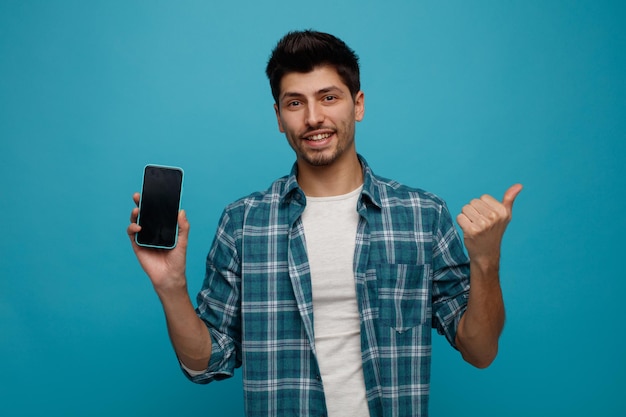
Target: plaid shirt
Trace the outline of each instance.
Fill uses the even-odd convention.
[[[291,174],[276,181],[265,192],[255,193],[228,206],[222,215],[214,242],[207,258],[207,274],[198,298],[197,314],[206,322],[212,336],[213,353],[206,373],[189,378],[194,382],[206,383],[232,376],[235,368],[242,365],[246,416],[326,416],[324,392],[316,357],[314,338],[312,294],[304,231],[300,217],[307,199],[296,181],[297,168],[295,164]],[[469,289],[469,265],[460,240],[444,202],[434,195],[375,176],[362,157],[364,177],[363,190],[356,208],[360,215],[354,259],[355,285],[359,310],[363,369],[370,416],[428,416],[432,328],[445,335],[453,347],[459,320],[466,308]]]

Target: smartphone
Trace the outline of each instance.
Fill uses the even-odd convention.
[[[145,166],[144,171],[142,189],[139,205],[139,213],[137,223],[142,227],[135,237],[136,243],[141,246],[154,248],[171,249],[176,246],[178,233],[178,215],[181,200],[183,183],[183,169],[176,167],[153,165]]]

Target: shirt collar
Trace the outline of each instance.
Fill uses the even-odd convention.
[[[364,178],[363,189],[361,195],[361,201],[365,198],[375,205],[381,207],[380,199],[379,182],[364,157],[359,154],[357,154],[363,170],[363,180]],[[289,203],[294,198],[298,201],[305,201],[305,196],[297,181],[297,163],[294,163],[290,173],[286,180],[284,189],[280,197],[281,201]]]
[[[360,155],[358,155],[361,165],[363,169],[363,176],[364,180],[363,189],[361,196],[361,201],[365,198],[369,199],[370,202],[380,208],[382,207],[380,199],[380,184],[369,165],[364,158]]]

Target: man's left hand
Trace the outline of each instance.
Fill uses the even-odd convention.
[[[463,207],[462,212],[457,217],[457,221],[463,232],[465,245],[471,260],[485,266],[498,266],[502,238],[508,224],[512,217],[513,204],[517,196],[523,188],[521,184],[515,184],[506,191],[501,202],[489,195],[484,195],[479,199],[475,199]]]

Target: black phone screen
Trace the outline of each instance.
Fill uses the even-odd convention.
[[[171,249],[175,246],[177,241],[178,227],[177,221],[179,212],[183,178],[183,172],[180,168],[149,165],[144,168],[144,176],[139,208],[138,224],[143,228],[136,235],[136,243],[143,246]]]

